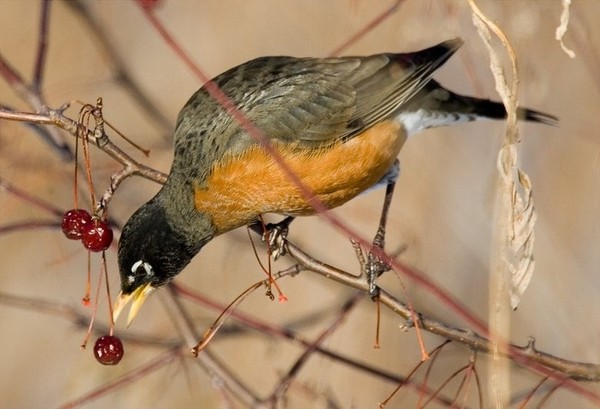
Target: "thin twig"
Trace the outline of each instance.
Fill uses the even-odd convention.
[[[338,312],[334,317],[332,321],[304,351],[291,367],[288,371],[286,375],[281,378],[266,401],[274,403],[279,402],[286,392],[290,385],[299,373],[301,368],[307,363],[309,358],[325,340],[328,337],[338,328],[349,313],[357,304],[362,297],[362,292],[355,292],[341,307]]]
[[[231,393],[244,402],[247,406],[256,405],[259,401],[256,393],[252,391],[230,371],[228,370],[226,365],[211,352],[210,348],[204,348],[195,361],[199,363],[213,379],[215,385],[223,385]],[[171,285],[169,285],[168,291],[161,292],[163,304],[180,334],[190,348],[194,346],[199,338],[199,335],[194,327],[193,322]]]
[[[56,317],[70,322],[80,329],[86,329],[89,323],[89,316],[83,313],[78,309],[69,304],[61,303],[51,300],[45,300],[38,297],[35,298],[12,294],[4,292],[0,292],[0,305],[8,306],[25,310],[29,310],[37,313]],[[168,339],[138,334],[130,331],[119,335],[121,339],[129,343],[154,347],[171,348],[183,346],[181,342],[174,339]],[[94,328],[94,334],[103,335],[107,333],[109,329],[108,325],[101,323],[97,323]]]
[[[100,52],[106,57],[112,66],[112,70],[116,81],[124,88],[146,113],[146,118],[154,121],[159,127],[164,139],[169,139],[172,129],[172,122],[161,109],[156,106],[138,83],[117,51],[115,46],[111,42],[105,27],[91,10],[89,4],[80,0],[71,0],[63,2],[67,6],[83,20],[83,26],[88,29],[89,34],[93,36],[100,48]]]
[[[181,348],[172,348],[143,365],[116,379],[108,382],[101,386],[83,395],[60,406],[59,409],[69,409],[81,407],[82,405],[90,402],[103,396],[109,392],[132,384],[153,372],[163,367],[168,364],[181,354]]]
[[[379,26],[388,18],[395,14],[404,0],[396,0],[390,7],[385,10],[344,42],[337,47],[329,53],[329,56],[337,56],[352,45],[359,41],[362,38],[369,33],[375,28]]]
[[[38,229],[57,229],[61,227],[61,222],[57,221],[41,221],[34,220],[30,221],[24,221],[11,223],[0,225],[0,233],[2,235],[21,231],[25,230]]]
[[[244,313],[235,310],[231,315],[231,318],[243,324],[245,327],[254,329],[268,335],[287,339],[296,343],[304,347],[309,347],[312,343],[307,340],[287,326],[278,326],[268,323]],[[395,383],[402,381],[402,377],[365,363],[363,363],[327,348],[317,346],[316,351],[329,358],[361,371]],[[177,293],[179,297],[185,298],[218,311],[222,310],[227,306],[213,301],[193,290],[184,286],[174,281],[171,286]]]
[[[41,94],[35,90],[24,81],[22,77],[0,53],[0,76],[2,76],[21,99],[28,103],[31,108],[38,113],[44,114],[48,108]],[[58,153],[62,160],[73,160],[73,155],[69,146],[66,142],[61,134],[53,127],[47,127],[45,133],[39,133],[43,140],[51,146]],[[4,109],[2,111],[6,112],[8,110]]]
[[[38,39],[38,48],[32,83],[32,90],[40,94],[43,81],[48,43],[48,33],[50,12],[51,0],[41,0],[41,9],[39,30]]]
[[[4,178],[0,176],[0,187],[13,195],[18,198],[54,216],[62,218],[64,211],[53,205],[21,189],[10,182]]]

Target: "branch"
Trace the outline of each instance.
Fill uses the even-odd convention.
[[[600,381],[600,365],[579,362],[566,360],[537,350],[532,340],[527,346],[521,347],[514,345],[508,345],[508,350],[501,351],[504,356],[524,366],[547,374],[551,371],[556,371],[563,375],[558,377],[560,382],[564,382],[577,391],[588,395],[600,402],[600,396],[584,389],[564,377],[568,377],[574,380]],[[492,352],[494,348],[494,343],[488,339],[470,330],[458,328],[429,317],[421,313],[416,313],[419,317],[419,323],[422,328],[432,333],[465,345],[476,351],[488,353]],[[295,245],[287,241],[289,254],[309,271],[317,273],[347,286],[361,290],[368,294],[368,282],[366,278],[361,276],[356,276],[314,259]],[[410,309],[406,305],[386,291],[381,289],[380,301],[391,310],[408,321],[406,326],[412,326]]]
[[[161,184],[165,183],[167,175],[161,172],[140,163],[122,150],[110,140],[104,132],[100,137],[96,137],[92,131],[70,118],[64,115],[64,111],[69,108],[69,103],[58,109],[45,108],[43,113],[17,112],[4,109],[0,109],[0,119],[4,119],[16,121],[26,122],[56,126],[68,132],[76,138],[86,135],[102,151],[124,166],[120,172],[116,172],[111,180],[116,185],[120,184],[124,178],[134,175],[138,175]]]
[[[23,79],[4,57],[0,53],[0,74],[19,96],[23,100],[28,103],[31,108],[37,112],[42,114],[46,112],[47,108],[46,104],[40,92],[34,88],[26,84]],[[53,149],[57,151],[63,160],[73,160],[73,155],[68,145],[64,140],[57,130],[51,127],[47,127],[46,133],[40,133],[44,141],[50,145]],[[5,108],[3,111],[7,111]]]

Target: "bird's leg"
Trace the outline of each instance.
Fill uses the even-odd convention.
[[[280,257],[286,254],[287,251],[285,247],[285,243],[289,229],[289,226],[294,219],[294,216],[288,216],[278,223],[270,223],[266,225],[260,220],[248,226],[258,233],[262,235],[262,240],[267,242],[273,259],[276,260]]]
[[[378,229],[373,241],[373,247],[383,252],[385,244],[385,234],[388,215],[399,170],[399,161],[396,160],[392,168],[388,174],[392,175],[387,179],[386,192]],[[368,282],[369,294],[374,301],[379,295],[379,288],[376,284],[376,278],[392,268],[371,250],[368,255],[365,266],[365,270]]]
[[[288,216],[278,223],[270,223],[266,225],[266,230],[263,236],[263,241],[267,241],[274,260],[276,260],[280,257],[286,254],[287,250],[285,246],[287,237],[289,230],[289,226],[294,219],[294,216]]]

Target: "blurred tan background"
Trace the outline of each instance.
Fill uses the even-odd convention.
[[[600,1],[574,1],[566,43],[577,52],[577,59],[568,58],[553,37],[561,12],[560,1],[480,1],[481,8],[503,28],[517,50],[521,78],[520,103],[560,117],[560,127],[521,125],[520,165],[531,176],[538,213],[535,254],[537,264],[533,279],[512,319],[512,342],[523,345],[533,335],[539,349],[569,359],[600,364],[600,61]],[[390,218],[387,249],[392,253],[403,247],[399,260],[423,272],[486,321],[496,158],[505,129],[502,122],[480,122],[424,132],[407,143],[400,155],[402,169]],[[155,13],[191,56],[211,76],[250,59],[265,55],[326,56],[392,5],[391,1],[361,0],[229,0],[183,1],[165,0]],[[43,308],[18,307],[4,297],[0,305],[0,406],[4,408],[56,408],[145,363],[161,353],[161,348],[126,342],[126,356],[117,367],[103,367],[79,347],[86,328]],[[88,25],[62,0],[51,5],[49,45],[43,88],[49,106],[56,107],[74,99],[92,103],[103,96],[106,118],[126,135],[153,151],[149,159],[135,152],[133,156],[167,173],[170,162],[170,129],[144,111],[114,77],[115,67]],[[466,1],[407,0],[370,32],[342,52],[347,55],[418,50],[457,35],[467,43],[435,76],[445,87],[467,94],[497,99],[486,50],[474,28]],[[184,102],[201,85],[150,25],[134,1],[85,1],[128,71],[172,126]],[[56,229],[27,229],[0,237],[0,286],[2,293],[72,306],[86,316],[90,313],[80,305],[85,283],[87,252]],[[26,126],[0,120],[0,176],[63,210],[72,208],[72,163],[63,161]],[[214,384],[198,365],[186,357],[82,406],[88,408],[139,408],[228,407]],[[400,319],[388,311],[383,312],[381,350],[373,350],[375,308],[366,297],[323,346],[396,374],[407,375],[421,357],[414,333],[399,331]],[[374,408],[396,385],[321,357],[313,356],[289,392],[288,408],[327,407],[326,396],[345,408]],[[225,304],[262,276],[243,228],[212,241],[178,279]],[[211,349],[259,394],[264,396],[303,350],[287,342],[250,331],[237,337],[217,336]],[[335,311],[352,291],[309,272],[280,282],[290,301],[282,305],[256,292],[239,309],[276,324],[286,325],[310,313]],[[0,53],[29,81],[35,60],[40,3],[28,0],[0,0]],[[290,238],[317,258],[355,273],[358,267],[349,241],[316,217],[295,221]],[[151,298],[129,330],[120,322],[116,333],[173,340],[178,336],[157,295]],[[353,228],[370,238],[376,230],[383,192],[375,192],[359,198],[334,212]],[[110,204],[110,215],[122,223],[160,187],[141,178],[127,179]],[[2,190],[0,194],[0,225],[29,220],[57,220]],[[444,306],[403,277],[415,309],[458,325],[464,325]],[[453,345],[436,365],[431,384],[445,380],[452,371],[468,362],[468,350]],[[95,185],[100,193],[119,166],[104,154],[93,154]],[[566,389],[552,396],[545,408],[594,407],[589,401]],[[0,104],[29,112],[29,108],[2,79],[0,86]],[[186,303],[201,333],[219,313]],[[529,390],[540,379],[514,368],[513,391]],[[316,337],[332,316],[295,328],[308,339]],[[402,391],[388,407],[414,407],[416,392]],[[108,252],[111,289],[119,289],[115,249]],[[389,272],[381,284],[404,300],[405,296],[397,278]],[[97,314],[101,326],[107,320],[105,297]],[[426,345],[431,348],[442,341],[426,334]],[[99,267],[96,256],[92,264],[94,288]],[[77,106],[66,112],[75,119]],[[600,393],[599,385],[585,386]],[[291,265],[286,259],[274,267]],[[116,143],[133,152],[115,136]]]

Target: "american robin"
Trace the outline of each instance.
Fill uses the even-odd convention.
[[[457,38],[418,52],[399,54],[386,53],[363,57],[318,58],[268,57],[259,58],[230,69],[212,80],[246,118],[258,128],[301,181],[328,208],[336,208],[387,178],[407,137],[424,129],[484,118],[501,119],[507,116],[501,103],[456,94],[444,88],[430,77],[463,43]],[[127,303],[133,299],[128,321],[132,320],[149,293],[173,279],[208,242],[218,235],[253,222],[262,214],[309,215],[315,212],[306,198],[275,161],[235,118],[202,87],[189,100],[179,114],[175,128],[174,158],[168,179],[157,195],[137,210],[125,225],[119,243],[118,257],[122,290],[114,309],[116,318]],[[556,117],[521,107],[517,112],[520,119],[550,124],[556,123]]]

